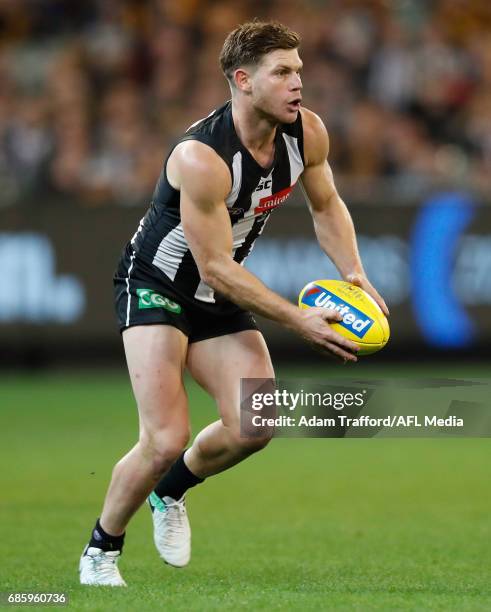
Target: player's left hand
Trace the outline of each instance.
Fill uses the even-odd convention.
[[[373,298],[386,316],[389,316],[389,310],[384,300],[364,275],[356,273],[353,273],[346,276],[345,280],[348,282],[361,288]]]

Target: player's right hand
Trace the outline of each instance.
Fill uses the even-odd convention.
[[[344,362],[350,361],[357,362],[356,352],[360,349],[357,344],[345,338],[334,330],[328,323],[335,323],[342,320],[342,316],[338,311],[322,308],[312,308],[305,310],[299,310],[299,316],[297,326],[297,330],[300,335],[316,349],[326,353],[330,353]]]

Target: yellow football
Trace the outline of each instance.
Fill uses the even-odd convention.
[[[346,338],[361,346],[358,355],[367,355],[377,352],[387,344],[390,336],[390,329],[387,319],[373,298],[360,288],[347,282],[338,280],[317,280],[306,285],[299,294],[298,304],[301,309],[306,309],[314,307],[321,307],[338,311],[343,317],[342,321],[330,324],[332,328]]]

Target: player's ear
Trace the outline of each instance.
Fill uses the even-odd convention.
[[[250,94],[252,89],[251,80],[251,75],[245,68],[239,68],[234,71],[233,77],[233,81],[235,86],[238,90],[244,92],[242,93]]]

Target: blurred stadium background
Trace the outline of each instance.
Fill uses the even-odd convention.
[[[46,365],[57,360],[113,360],[122,352],[112,310],[111,275],[122,244],[132,235],[149,201],[166,152],[177,135],[229,96],[216,59],[226,31],[252,17],[281,19],[303,34],[304,102],[325,120],[332,138],[330,159],[340,191],[353,213],[368,274],[391,306],[393,338],[383,357],[463,354],[483,354],[490,341],[491,261],[491,6],[486,0],[299,1],[103,0],[3,0],[0,4],[0,236],[2,364]],[[336,275],[314,242],[311,223],[300,194],[273,218],[247,265],[278,292],[293,299],[307,280]],[[306,358],[309,351],[293,338],[268,325],[264,327],[275,355]]]
[[[0,589],[77,590],[76,557],[98,509],[115,459],[136,440],[136,416],[113,312],[111,276],[119,253],[143,216],[169,145],[190,123],[206,115],[229,95],[216,58],[226,33],[237,24],[252,17],[280,19],[303,35],[304,103],[323,117],[331,136],[330,164],[357,226],[361,251],[369,276],[391,306],[392,341],[382,353],[343,371],[343,376],[489,377],[491,274],[491,4],[486,0],[263,0],[0,0],[0,430],[5,433],[0,449],[2,506]],[[169,609],[326,609],[338,605],[344,609],[489,610],[489,447],[487,440],[391,441],[278,440],[271,448],[193,493],[191,512],[195,529],[195,559],[188,573],[163,574],[152,549],[148,518],[140,513],[132,525],[123,573],[140,588],[125,595],[75,594],[75,609],[154,609],[164,601]],[[307,281],[336,274],[315,243],[309,214],[298,192],[271,220],[247,265],[278,293],[293,299]],[[288,334],[264,322],[264,330],[282,376],[323,377],[341,371]],[[189,385],[194,433],[214,416],[214,405],[194,385]],[[261,508],[251,524],[250,499]]]

